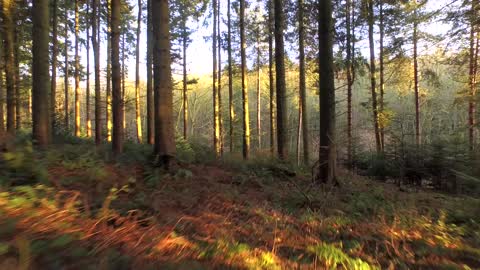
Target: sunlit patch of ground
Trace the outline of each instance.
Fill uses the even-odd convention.
[[[0,195],[0,269],[229,269],[476,269],[480,268],[480,201],[472,198],[427,192],[400,192],[395,186],[379,183],[344,173],[341,188],[312,187],[307,177],[280,177],[268,170],[248,171],[228,170],[220,166],[192,165],[183,167],[174,175],[167,175],[157,169],[140,166],[114,166],[88,159],[83,165],[65,162],[48,165],[49,184],[5,188]]]

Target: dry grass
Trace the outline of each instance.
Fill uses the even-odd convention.
[[[188,166],[193,177],[164,176],[153,189],[146,186],[142,178],[143,169],[109,168],[110,186],[124,186],[132,176],[136,178],[127,191],[112,191],[108,194],[108,188],[76,183],[70,186],[62,185],[61,179],[72,174],[81,175],[82,171],[67,171],[58,167],[49,169],[51,178],[55,180],[55,188],[41,188],[41,194],[20,204],[14,201],[26,196],[21,192],[4,193],[0,200],[0,209],[4,221],[15,220],[14,230],[0,239],[12,245],[9,252],[3,255],[4,260],[16,258],[18,266],[27,261],[31,269],[47,269],[43,263],[50,253],[36,254],[27,247],[39,239],[55,240],[68,234],[72,239],[61,248],[52,250],[65,256],[59,262],[70,270],[84,267],[80,262],[98,269],[115,269],[114,262],[109,261],[111,250],[119,252],[119,258],[127,258],[131,269],[195,269],[228,268],[251,269],[303,269],[348,268],[355,263],[363,262],[361,269],[379,268],[402,269],[437,269],[449,267],[461,269],[465,265],[475,268],[480,266],[480,260],[473,254],[480,254],[476,241],[469,232],[463,232],[445,221],[449,203],[461,200],[429,192],[411,193],[399,192],[395,187],[342,173],[343,185],[338,189],[311,187],[306,177],[283,181],[274,178],[267,181],[254,175],[225,170],[217,166]],[[83,247],[89,253],[77,259],[70,259],[73,247]],[[132,209],[132,203],[139,193],[145,194],[142,199],[143,211]],[[102,196],[102,206],[94,206],[94,197]],[[306,201],[305,194],[312,200]]]

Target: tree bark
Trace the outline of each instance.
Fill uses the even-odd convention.
[[[100,50],[99,46],[100,40],[99,36],[100,30],[100,24],[97,20],[100,16],[100,7],[99,0],[93,0],[92,21],[92,43],[94,56],[95,82],[95,141],[96,145],[100,145],[102,141],[102,135],[101,112],[101,105],[100,70]]]
[[[187,24],[187,19],[185,7],[183,7],[182,11],[182,35],[183,69],[183,90],[182,94],[183,108],[183,136],[186,141],[188,138],[188,97],[187,92],[188,88],[187,73],[187,56],[188,38],[187,27],[186,22]]]
[[[32,17],[33,22],[32,47],[33,64],[32,67],[32,89],[33,95],[32,99],[33,115],[33,133],[32,131],[34,142],[41,147],[46,146],[49,142],[49,89],[50,85],[49,70],[49,0],[36,0],[33,2]]]
[[[50,111],[51,115],[50,118],[51,130],[52,136],[55,132],[56,124],[56,98],[57,92],[56,87],[57,81],[56,79],[57,75],[58,41],[58,21],[57,14],[58,4],[58,0],[53,0],[52,14],[51,19],[52,17],[52,56],[51,79],[50,102]]]
[[[219,136],[219,140],[220,156],[223,156],[224,151],[223,136],[223,131],[222,108],[222,92],[221,94],[222,86],[222,68],[221,45],[221,1],[218,2],[217,15],[217,28],[218,50],[218,88],[217,92],[218,108],[218,116],[219,120],[218,122]]]
[[[300,83],[299,87],[300,93],[300,104],[301,112],[300,116],[301,118],[299,125],[301,125],[303,144],[303,164],[308,166],[310,158],[309,147],[309,137],[308,118],[307,107],[306,100],[307,102],[306,83],[305,44],[304,8],[304,0],[298,0],[298,6],[299,12],[298,16],[299,24],[299,47]]]
[[[421,142],[420,125],[420,110],[419,89],[418,66],[418,32],[417,11],[415,6],[414,14],[413,33],[413,50],[414,56],[413,54],[414,70],[414,81],[415,103],[415,141],[417,146],[420,146]],[[416,0],[414,0],[416,6],[417,4]]]
[[[268,28],[269,58],[269,99],[270,137],[270,150],[272,157],[275,152],[275,132],[276,134],[275,127],[275,87],[274,82],[275,84],[274,71],[274,38],[274,5],[273,0],[269,0],[268,5]]]
[[[112,65],[111,58],[111,52],[112,48],[111,43],[112,28],[111,23],[111,0],[107,0],[107,11],[108,15],[107,22],[107,32],[108,36],[107,41],[107,52],[106,83],[106,119],[107,137],[107,141],[110,142],[112,141],[112,130],[113,126],[112,119],[112,88],[111,83],[112,85],[112,76],[111,63]]]
[[[88,42],[90,38],[90,28],[88,25],[86,28],[86,49],[87,53],[86,56],[87,60],[86,75],[86,126],[87,136],[88,138],[92,137],[91,120],[90,109],[90,43]],[[89,17],[90,7],[90,1],[86,0],[87,6],[86,14],[87,12],[87,18]]]
[[[74,73],[75,81],[75,128],[74,130],[75,136],[79,137],[81,134],[81,129],[80,131],[81,126],[80,103],[80,68],[79,45],[79,5],[78,0],[75,0],[75,75]]]
[[[246,49],[245,26],[245,0],[240,0],[240,31],[241,53],[241,68],[242,92],[242,96],[243,112],[242,110],[243,118],[243,142],[242,153],[245,160],[249,158],[250,146],[250,137],[249,110],[248,97],[247,76]]]
[[[120,51],[119,47],[120,43],[120,16],[121,0],[111,0],[111,48],[112,82],[112,100],[113,98],[112,107],[113,120],[112,139],[112,148],[115,155],[120,155],[123,151],[124,129],[123,126],[123,108],[124,104],[122,98],[121,79],[120,58]]]
[[[157,19],[152,20],[153,38],[153,48],[154,82],[155,104],[155,145],[154,149],[157,160],[161,165],[168,169],[174,160],[176,153],[174,125],[173,124],[173,89],[171,69],[170,37],[169,26],[169,9],[168,0],[152,0],[152,17]]]
[[[259,152],[262,148],[262,137],[261,116],[261,66],[261,56],[260,43],[260,39],[259,32],[257,32],[257,51],[256,49],[257,57],[256,61],[257,69],[257,80],[256,85],[257,89],[257,106],[256,110],[257,134],[257,138],[258,150]]]
[[[274,7],[275,29],[275,53],[276,75],[276,88],[277,110],[277,147],[278,155],[281,160],[286,160],[288,156],[287,124],[286,103],[286,93],[285,70],[285,64],[284,60],[285,56],[284,39],[285,22],[284,5],[283,0],[274,0]]]
[[[476,82],[478,55],[478,31],[476,25],[476,6],[475,0],[472,0],[471,6],[470,31],[470,59],[469,76],[469,80],[470,94],[468,108],[468,127],[469,141],[470,149],[473,151],[475,147],[475,140],[476,110],[476,104],[475,100],[476,96]]]
[[[384,38],[385,34],[384,25],[384,19],[383,0],[379,0],[379,10],[380,14],[379,18],[380,22],[380,49],[379,62],[380,68],[379,66],[380,75],[379,73],[380,79],[380,94],[379,115],[382,115],[381,119],[383,119],[385,115],[384,112],[384,100],[385,90],[384,67]],[[380,133],[381,148],[384,149],[385,145],[385,141],[384,122],[379,123]]]
[[[220,134],[219,125],[220,127],[219,108],[217,83],[217,43],[218,39],[217,34],[217,21],[218,11],[217,0],[212,0],[213,10],[213,27],[212,42],[213,64],[213,71],[212,75],[213,79],[213,113],[213,141],[215,153],[217,158],[221,155],[220,143]]]
[[[314,178],[317,182],[333,184],[338,184],[336,177],[336,165],[335,108],[335,92],[334,77],[333,54],[333,35],[334,27],[332,17],[332,1],[328,0],[319,0],[319,66],[320,86],[320,137],[319,164],[318,175]]]
[[[22,106],[20,88],[20,61],[19,57],[20,53],[20,43],[19,39],[20,35],[19,31],[17,27],[15,27],[14,34],[14,62],[15,66],[14,69],[14,73],[15,79],[14,77],[15,85],[15,127],[17,131],[21,129],[21,112]],[[18,23],[15,20],[14,24]]]
[[[4,33],[3,29],[0,28],[0,133],[6,132],[5,131],[5,113],[4,109],[5,103],[5,94],[4,77],[3,75],[5,67],[4,58],[4,53],[3,42]]]
[[[353,72],[354,64],[353,66],[354,57],[354,53],[352,43],[352,31],[353,33],[352,24],[353,20],[352,11],[354,8],[352,0],[347,0],[346,5],[346,33],[347,67],[347,130],[347,156],[348,164],[351,165],[353,164],[352,141],[352,93],[354,80],[353,79]]]
[[[15,134],[16,123],[15,110],[15,71],[14,64],[15,66],[14,53],[14,27],[13,15],[15,7],[13,1],[3,1],[3,14],[4,36],[5,64],[6,92],[6,108],[7,120],[6,126],[7,132],[11,134]]]
[[[68,48],[68,20],[69,22],[68,13],[68,5],[66,1],[65,2],[65,38],[64,42],[65,44],[64,75],[64,121],[65,129],[68,133],[69,129],[70,122],[69,124],[69,69]]]
[[[126,67],[125,63],[126,55],[126,50],[125,46],[126,40],[125,42],[126,36],[126,32],[127,30],[122,27],[121,26],[122,35],[121,33],[122,38],[121,47],[122,54],[121,65],[121,86],[122,84],[121,91],[121,95],[122,95],[121,99],[123,104],[122,106],[123,122],[124,136],[127,131],[126,128],[126,107],[125,109],[126,101],[126,77],[125,79],[126,74],[125,67]]]
[[[135,98],[136,120],[136,127],[137,139],[138,143],[142,143],[142,124],[141,119],[140,96],[140,73],[139,69],[140,65],[140,38],[141,30],[142,0],[138,0],[138,12],[137,25],[137,29],[136,36],[137,34],[136,49],[136,69],[135,92]]]
[[[231,13],[231,0],[228,0],[228,11],[227,15],[228,25],[228,41],[227,39],[228,45],[228,66],[229,88],[229,132],[230,152],[232,153],[234,149],[233,126],[235,115],[233,103],[233,67],[232,46]]]
[[[147,94],[146,92],[147,98],[147,131],[148,143],[152,145],[154,144],[154,124],[155,126],[154,117],[154,108],[153,85],[152,60],[153,43],[152,39],[153,35],[152,28],[152,14],[151,10],[152,0],[147,0],[147,54],[146,58],[147,66]]]
[[[371,85],[372,107],[373,117],[375,137],[376,146],[376,150],[379,155],[382,151],[378,117],[378,110],[376,86],[376,74],[375,76],[376,70],[375,56],[374,37],[374,15],[373,0],[368,0],[367,4],[366,2],[368,13],[369,36],[370,58],[370,77]]]

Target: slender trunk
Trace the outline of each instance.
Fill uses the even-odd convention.
[[[123,108],[124,104],[122,98],[121,80],[120,51],[119,45],[120,45],[120,16],[121,0],[111,0],[111,38],[112,82],[112,111],[113,117],[112,148],[115,155],[120,155],[123,151],[124,130],[123,126]]]
[[[274,38],[273,34],[274,28],[274,13],[273,0],[269,0],[268,5],[269,3],[268,12],[268,28],[269,58],[269,98],[270,130],[270,151],[273,157],[275,150],[275,104],[274,99],[275,101],[274,69],[274,46],[273,48]]]
[[[95,82],[95,141],[96,145],[100,145],[102,140],[101,110],[101,99],[100,76],[100,50],[99,46],[100,40],[99,32],[100,24],[99,20],[96,19],[100,17],[100,9],[99,0],[93,0],[92,20],[92,43],[94,56]]]
[[[476,11],[475,0],[472,0],[471,14],[470,49],[470,66],[469,75],[470,97],[468,107],[469,140],[470,148],[473,152],[475,146],[475,142],[476,108],[476,104],[475,100],[476,96],[476,77],[477,73],[476,68],[477,68],[478,52],[478,35],[477,30],[475,25],[476,15]]]
[[[217,0],[212,0],[213,8],[213,29],[212,42],[213,64],[213,107],[213,123],[214,127],[213,132],[213,141],[215,152],[217,158],[221,155],[220,143],[220,134],[219,125],[220,127],[219,111],[217,81],[217,39],[217,19],[218,14],[217,9]]]
[[[278,155],[281,160],[286,160],[288,155],[287,125],[286,102],[286,93],[285,70],[285,64],[284,60],[285,56],[284,40],[285,18],[284,9],[284,0],[274,0],[275,24],[275,54],[276,76],[276,88],[277,110],[277,143]]]
[[[187,20],[184,8],[182,11],[182,43],[183,51],[182,49],[183,55],[183,90],[182,94],[183,100],[183,136],[186,141],[188,138],[188,99],[187,92],[188,88],[187,73],[187,56],[188,36],[186,22]]]
[[[50,84],[49,71],[49,0],[36,0],[33,2],[32,17],[33,22],[32,47],[33,64],[32,67],[32,76],[33,82],[32,87],[33,97],[32,101],[33,111],[33,138],[36,144],[42,147],[48,145],[50,136],[49,131],[49,88]]]
[[[126,107],[125,109],[126,101],[126,79],[125,74],[126,76],[125,68],[126,50],[125,45],[125,41],[126,29],[122,29],[122,46],[121,50],[122,50],[121,71],[121,86],[122,84],[121,90],[122,88],[121,93],[123,105],[122,104],[123,123],[124,135],[127,131],[126,130]]]
[[[347,156],[348,164],[351,165],[353,164],[352,149],[352,94],[353,82],[352,73],[353,65],[352,38],[352,24],[353,18],[351,18],[352,8],[353,10],[351,0],[347,0],[346,5],[346,35],[347,65],[346,69],[347,73]]]
[[[336,177],[336,159],[335,114],[335,91],[334,78],[333,55],[333,34],[332,1],[328,0],[319,0],[319,76],[324,79],[320,80],[320,138],[319,161],[319,170],[315,180],[319,182],[334,184],[338,184]]]
[[[300,108],[299,126],[302,125],[303,145],[303,163],[308,166],[310,157],[309,148],[309,136],[307,106],[306,79],[305,46],[305,37],[304,14],[304,0],[298,0],[299,16],[298,15],[299,22],[299,51],[300,57],[299,61],[300,67],[300,83],[299,87],[300,93]]]
[[[4,69],[5,65],[4,67],[3,48],[3,42],[2,42],[4,35],[3,29],[0,28],[0,133],[6,132],[5,131],[5,114],[4,107],[5,103],[4,76],[3,77]]]
[[[384,115],[384,93],[385,88],[384,69],[384,35],[385,37],[384,22],[383,0],[379,0],[379,4],[380,18],[379,16],[380,24],[380,49],[379,62],[380,68],[379,66],[380,75],[379,73],[380,79],[380,90],[379,111],[380,119],[383,119]],[[385,143],[384,121],[379,122],[380,134],[381,147],[383,152],[385,145]]]
[[[112,69],[111,71],[112,65],[111,59],[112,47],[111,43],[112,41],[111,35],[112,37],[111,14],[111,0],[107,0],[107,10],[108,14],[107,23],[107,32],[108,36],[107,41],[107,56],[106,79],[106,117],[107,137],[107,141],[110,142],[112,141],[112,129],[113,128],[112,117]]]
[[[15,71],[14,64],[15,66],[14,53],[14,23],[13,18],[14,5],[13,1],[3,1],[3,14],[4,36],[5,62],[6,88],[6,96],[7,118],[6,128],[8,133],[14,134],[16,125],[15,122]]]
[[[415,15],[413,28],[413,49],[414,53],[413,57],[414,65],[414,81],[415,103],[415,141],[417,146],[420,146],[421,141],[420,126],[420,110],[419,89],[418,66],[418,35],[417,33],[418,29],[418,25],[416,15],[416,6],[415,9]],[[415,0],[415,5],[417,1]]]
[[[68,8],[66,0],[65,2],[65,41],[64,39],[65,47],[65,57],[64,62],[65,60],[64,66],[65,70],[64,71],[64,118],[65,131],[69,131],[69,69],[68,48],[69,50],[68,43],[68,20],[69,22],[68,13]]]
[[[262,134],[261,121],[261,84],[260,86],[261,80],[261,61],[260,40],[259,33],[257,33],[257,52],[256,50],[257,56],[257,87],[257,110],[256,114],[257,130],[257,136],[258,150],[261,150],[262,146],[262,142],[261,138]]]
[[[218,99],[218,114],[219,122],[218,120],[219,127],[218,125],[219,133],[219,139],[220,155],[223,156],[224,151],[223,134],[223,130],[222,125],[223,127],[222,112],[222,97],[221,93],[222,87],[222,70],[221,47],[221,11],[220,13],[221,7],[221,1],[219,1],[218,4],[217,13],[218,11],[217,20],[217,26],[218,30],[217,34],[218,42],[218,89],[217,93]]]
[[[302,108],[299,104],[298,113],[298,121],[297,132],[296,151],[296,156],[297,166],[300,166],[301,164],[301,145],[302,127]],[[300,98],[299,97],[299,102],[300,104],[301,103]]]
[[[56,81],[57,73],[57,68],[58,46],[58,36],[57,34],[58,20],[57,16],[58,0],[53,0],[52,14],[51,19],[52,17],[52,63],[51,70],[52,70],[51,74],[50,107],[50,111],[51,115],[50,118],[51,130],[52,136],[55,132],[56,122],[56,92],[57,92],[56,88],[57,80]]]
[[[152,18],[157,18],[152,23],[154,50],[153,56],[154,74],[155,110],[155,145],[154,149],[159,163],[163,166],[168,169],[176,155],[175,138],[175,134],[173,122],[173,89],[171,69],[170,41],[169,24],[169,9],[168,0],[152,0]]]
[[[21,81],[20,80],[20,65],[19,54],[20,56],[19,47],[20,45],[18,28],[16,27],[15,26],[14,35],[14,47],[15,47],[14,51],[15,75],[14,82],[15,80],[15,121],[16,127],[15,125],[16,130],[20,130],[21,128],[21,110],[22,104],[21,100],[20,85]],[[16,26],[16,21],[15,24]]]
[[[81,134],[81,126],[80,103],[80,68],[79,45],[79,5],[78,0],[75,0],[75,76],[75,131],[74,129],[75,136],[79,137]]]
[[[376,74],[375,76],[376,70],[375,58],[374,37],[374,15],[373,0],[370,0],[367,2],[368,10],[369,37],[370,57],[370,73],[371,87],[372,103],[372,107],[374,127],[376,147],[376,150],[379,155],[382,151],[379,128],[378,115],[378,109],[376,87]]]
[[[234,148],[233,128],[233,124],[235,116],[233,102],[233,70],[232,47],[231,14],[231,0],[228,0],[228,14],[227,12],[228,22],[228,66],[229,88],[229,132],[230,148],[230,152],[233,152]]]
[[[136,69],[135,92],[135,98],[136,120],[136,130],[138,143],[142,143],[142,124],[141,119],[140,96],[140,73],[139,69],[140,65],[140,41],[142,13],[142,0],[138,0],[138,10],[137,27],[136,56]]]
[[[147,94],[146,92],[147,98],[147,131],[148,143],[152,145],[154,144],[154,110],[153,85],[152,62],[152,56],[153,46],[152,39],[153,35],[152,30],[152,11],[151,13],[152,0],[147,0],[147,53],[146,57],[147,67]]]
[[[87,50],[86,56],[87,60],[86,75],[86,126],[87,136],[88,138],[92,137],[91,123],[90,108],[90,43],[88,42],[90,38],[90,27],[86,27],[86,52]],[[87,6],[87,17],[88,19],[89,11],[90,13],[89,8],[90,1],[86,0]]]
[[[246,49],[245,26],[245,0],[240,0],[240,30],[241,52],[241,72],[242,88],[242,92],[243,112],[242,110],[243,118],[243,146],[242,151],[244,159],[248,159],[250,150],[250,135],[249,112],[248,96],[247,77]]]

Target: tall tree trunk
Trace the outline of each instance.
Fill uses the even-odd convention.
[[[385,34],[384,25],[384,19],[383,0],[379,0],[379,10],[380,14],[379,18],[380,22],[380,49],[379,62],[380,68],[379,66],[380,75],[379,73],[380,79],[380,95],[379,114],[381,119],[383,119],[385,115],[384,112],[384,95],[385,90],[384,67],[384,38]],[[379,123],[381,147],[383,151],[385,144],[384,121],[380,122]]]
[[[470,58],[469,79],[470,93],[468,108],[468,128],[470,149],[473,151],[475,146],[475,142],[476,108],[475,97],[476,99],[476,77],[477,73],[476,68],[477,68],[478,52],[478,36],[476,24],[477,17],[476,16],[476,9],[475,0],[472,0],[471,7],[471,12],[472,12],[470,20],[471,20],[470,33]]]
[[[68,5],[66,0],[65,2],[65,38],[64,42],[65,44],[64,75],[64,123],[66,131],[70,131],[69,126],[70,125],[69,120],[69,73],[68,44],[68,26],[69,22],[68,13]]]
[[[186,141],[188,138],[188,99],[187,92],[188,88],[187,73],[187,53],[188,41],[187,24],[186,26],[187,20],[186,11],[184,7],[181,12],[182,12],[182,36],[183,68],[183,90],[182,94],[183,108],[183,136]]]
[[[14,134],[16,126],[15,121],[16,120],[15,113],[15,80],[14,39],[14,30],[15,28],[13,18],[14,9],[15,9],[13,1],[7,1],[3,0],[3,14],[4,36],[5,62],[6,88],[6,96],[7,118],[6,128],[8,133]]]
[[[318,174],[315,178],[316,182],[338,184],[336,177],[336,157],[335,112],[335,91],[334,78],[333,55],[333,35],[334,27],[332,17],[332,1],[328,0],[319,0],[319,75],[322,80],[320,80],[320,138],[319,161],[319,169]]]
[[[101,113],[101,99],[100,76],[100,47],[99,49],[100,37],[99,35],[100,31],[100,22],[97,18],[99,19],[100,15],[100,7],[99,0],[93,0],[92,20],[92,43],[94,56],[95,82],[95,141],[96,145],[100,145],[102,141],[102,136]]]
[[[86,52],[87,50],[86,56],[87,60],[86,79],[86,122],[87,136],[88,138],[92,137],[91,119],[90,112],[90,59],[90,43],[88,42],[90,38],[90,27],[86,26]],[[90,1],[86,0],[87,8],[87,17],[88,19],[90,5]]]
[[[154,49],[153,54],[154,76],[155,110],[155,153],[160,164],[169,169],[170,166],[176,155],[175,136],[173,121],[173,89],[171,69],[170,39],[169,24],[169,9],[168,0],[152,0],[152,18],[158,18],[152,21],[153,37]]]
[[[368,9],[369,40],[370,54],[370,73],[371,87],[372,103],[372,107],[374,127],[376,147],[376,150],[379,155],[382,151],[380,133],[379,129],[378,112],[377,95],[376,88],[376,74],[375,76],[376,70],[375,56],[374,37],[374,7],[373,0],[369,0],[366,4]]]
[[[284,5],[283,0],[275,0],[274,3],[275,31],[275,53],[276,75],[276,88],[277,110],[277,149],[279,158],[286,161],[288,154],[288,146],[287,133],[286,94],[285,69],[285,64],[284,60],[285,56],[284,39],[285,22]]]
[[[256,61],[257,69],[257,86],[256,84],[257,90],[257,110],[256,114],[257,130],[257,138],[258,150],[259,152],[262,148],[262,141],[261,114],[261,84],[260,86],[261,80],[261,66],[260,68],[261,62],[260,40],[259,34],[257,31],[256,43],[257,41],[257,51],[256,49],[257,57]]]
[[[154,108],[153,85],[152,60],[153,43],[152,36],[153,38],[152,25],[152,14],[151,7],[152,5],[151,0],[147,0],[147,54],[146,58],[147,66],[147,94],[146,92],[147,98],[147,131],[148,143],[152,145],[154,144],[154,124],[155,126],[154,117]]]
[[[418,35],[417,33],[418,29],[417,14],[417,10],[416,12],[417,7],[415,6],[414,14],[413,37],[413,50],[414,56],[413,54],[414,70],[414,81],[415,103],[415,141],[417,146],[420,146],[421,141],[420,126],[420,110],[419,89],[418,66]],[[417,4],[416,0],[414,0],[416,6]]]
[[[57,91],[56,89],[57,79],[56,81],[57,73],[57,68],[58,46],[58,37],[57,33],[58,29],[58,21],[57,14],[58,4],[58,0],[53,0],[52,14],[51,19],[52,17],[52,56],[51,79],[50,102],[50,111],[51,115],[50,118],[51,130],[52,134],[55,133],[56,121],[56,95]]]
[[[218,4],[217,13],[218,11],[217,18],[217,24],[218,52],[218,89],[217,93],[218,99],[218,115],[219,121],[218,120],[219,127],[218,125],[219,133],[219,139],[220,155],[223,156],[224,150],[223,135],[223,131],[222,108],[222,93],[221,95],[222,87],[222,69],[221,46],[221,1],[219,1]]]
[[[213,10],[213,29],[212,42],[213,64],[213,71],[212,75],[213,79],[213,128],[214,126],[213,133],[213,141],[215,153],[217,158],[221,155],[220,143],[220,130],[219,128],[220,124],[219,111],[217,81],[217,43],[218,39],[217,34],[217,23],[218,17],[217,19],[218,14],[217,9],[217,0],[212,0]]]
[[[19,58],[20,50],[19,51],[20,46],[20,42],[19,40],[20,34],[17,27],[15,27],[14,34],[14,54],[15,72],[14,70],[15,76],[14,80],[15,82],[15,121],[16,127],[15,125],[16,130],[20,130],[21,128],[21,108],[22,106],[20,88],[20,62]],[[16,22],[13,23],[16,25]]]
[[[248,159],[250,150],[250,129],[248,96],[247,77],[246,49],[245,24],[245,0],[240,0],[240,31],[241,53],[241,66],[242,94],[243,112],[242,110],[243,118],[243,146],[242,151],[244,159]]]
[[[112,82],[112,111],[113,117],[112,148],[115,155],[121,154],[123,151],[124,132],[123,123],[123,109],[124,104],[122,98],[121,78],[120,53],[120,18],[121,0],[111,0],[111,48]]]
[[[81,126],[80,103],[80,68],[79,45],[79,5],[78,0],[75,0],[75,76],[75,131],[74,129],[75,136],[79,137],[81,134]]]
[[[111,0],[107,0],[107,10],[108,14],[107,25],[107,32],[108,36],[107,41],[107,57],[106,80],[106,117],[107,137],[107,141],[110,142],[112,141],[113,126],[112,115],[112,74],[112,57],[111,59],[112,51],[112,31],[111,18],[112,14],[111,7]]]
[[[32,37],[33,41],[32,52],[33,59],[32,72],[32,88],[33,96],[32,100],[33,112],[33,140],[40,146],[46,146],[49,142],[49,88],[50,84],[49,71],[49,0],[35,0],[33,3],[32,15],[33,25],[33,32]]]
[[[273,36],[274,28],[274,7],[273,0],[269,0],[268,5],[268,28],[269,58],[269,103],[270,125],[270,151],[273,157],[275,150],[275,101],[274,68],[274,49],[273,45],[274,41],[274,34]]]
[[[122,26],[122,42],[121,48],[122,52],[121,69],[121,78],[122,88],[121,86],[122,91],[121,91],[123,106],[122,104],[123,123],[124,135],[127,131],[126,130],[126,107],[125,109],[126,101],[126,72],[125,67],[126,67],[125,63],[126,55],[125,41],[126,37],[126,30],[125,28],[124,30]]]
[[[4,53],[3,42],[4,33],[3,29],[0,28],[0,133],[6,132],[5,131],[5,113],[4,108],[5,102],[4,77],[3,75],[5,66],[4,63]]]
[[[348,164],[351,165],[353,164],[352,146],[352,92],[354,80],[353,79],[353,72],[354,64],[353,66],[354,57],[354,53],[352,47],[352,43],[355,41],[352,38],[352,25],[353,19],[352,13],[354,9],[354,5],[352,4],[352,0],[347,0],[346,5],[346,32],[347,68],[346,66],[347,74],[347,156]]]
[[[233,152],[234,148],[233,128],[233,124],[235,116],[233,102],[233,69],[232,46],[231,13],[231,0],[228,0],[228,11],[227,15],[228,25],[228,41],[227,39],[228,45],[228,66],[229,88],[229,136],[230,148],[230,152]]]
[[[138,10],[137,27],[136,56],[136,69],[135,92],[135,98],[136,120],[136,127],[137,139],[138,143],[142,143],[142,124],[141,119],[140,96],[140,73],[139,69],[140,65],[140,41],[142,13],[142,0],[138,0]]]
[[[307,107],[306,100],[307,102],[306,83],[305,44],[304,43],[305,37],[304,14],[304,0],[298,0],[298,4],[299,14],[298,18],[299,22],[299,51],[300,57],[299,61],[300,67],[300,83],[299,87],[300,93],[300,105],[301,119],[300,123],[302,127],[303,151],[303,164],[308,166],[310,157],[309,148],[309,137],[308,120]]]

